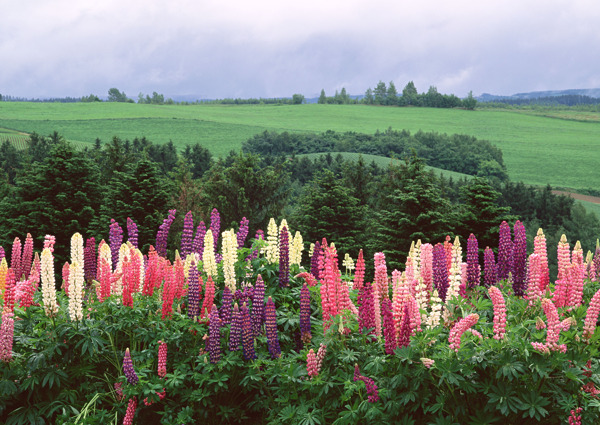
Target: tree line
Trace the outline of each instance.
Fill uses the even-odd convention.
[[[249,219],[251,236],[259,229],[265,230],[270,218],[286,218],[293,230],[300,230],[306,243],[320,241],[324,237],[335,243],[341,254],[356,256],[361,247],[371,258],[376,250],[383,250],[393,267],[401,268],[411,242],[419,238],[424,242],[443,240],[445,235],[477,236],[481,248],[497,246],[497,226],[503,220],[525,219],[528,232],[536,232],[538,227],[544,227],[550,246],[564,233],[580,238],[585,249],[591,249],[600,230],[598,219],[568,198],[508,181],[494,182],[482,177],[457,180],[437,176],[425,169],[425,161],[412,153],[386,167],[369,164],[360,157],[355,162],[329,153],[311,159],[294,155],[262,155],[241,151],[216,159],[200,144],[191,144],[179,153],[170,142],[161,146],[142,138],[131,141],[114,138],[104,143],[99,140],[90,149],[76,150],[57,133],[47,136],[33,135],[26,150],[18,151],[7,142],[0,144],[0,168],[3,175],[0,185],[0,243],[8,254],[15,236],[23,239],[28,232],[35,237],[39,247],[45,234],[54,234],[57,240],[56,257],[64,262],[68,257],[68,242],[73,233],[80,232],[87,238],[106,239],[111,218],[124,228],[129,217],[138,224],[140,247],[154,245],[157,230],[170,208],[181,211],[170,235],[169,247],[178,248],[184,212],[193,211],[195,223],[209,220],[212,209],[217,208],[221,214],[222,228],[236,227],[242,215]]]

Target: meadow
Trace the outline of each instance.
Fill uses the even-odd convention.
[[[388,128],[464,134],[491,141],[502,150],[509,175],[512,180],[534,185],[547,185],[575,190],[600,187],[600,174],[595,171],[600,160],[600,126],[599,113],[549,111],[545,114],[514,110],[475,110],[380,107],[360,105],[147,105],[116,103],[84,103],[70,104],[14,103],[2,102],[0,106],[0,128],[23,132],[35,132],[46,134],[57,131],[70,141],[91,145],[97,137],[105,142],[116,136],[127,140],[144,136],[157,144],[171,140],[179,148],[198,142],[204,145],[216,156],[223,156],[232,150],[239,150],[242,142],[262,131],[323,132],[327,130],[371,133]]]

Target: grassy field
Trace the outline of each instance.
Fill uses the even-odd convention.
[[[56,130],[69,140],[91,144],[97,137],[106,142],[114,136],[131,139],[143,136],[158,144],[172,140],[178,148],[197,141],[209,148],[214,155],[223,156],[231,150],[238,150],[242,142],[261,131],[320,132],[328,130],[371,133],[388,128],[467,134],[494,142],[502,151],[511,179],[535,185],[550,185],[574,189],[600,188],[600,174],[597,170],[600,159],[600,115],[588,112],[535,114],[508,110],[461,110],[414,108],[377,107],[361,105],[204,105],[172,106],[103,103],[49,104],[0,102],[0,127],[16,131],[48,134]]]

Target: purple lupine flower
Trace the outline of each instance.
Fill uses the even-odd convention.
[[[600,281],[600,245],[597,244],[593,259],[593,262],[596,273],[596,281]]]
[[[109,229],[109,245],[111,250],[111,254],[112,262],[113,269],[116,269],[118,263],[119,255],[119,250],[122,244],[123,238],[123,231],[121,227],[118,222],[111,218],[111,223]]]
[[[91,282],[92,280],[96,278],[96,274],[97,262],[96,253],[95,238],[91,237],[86,240],[86,245],[84,249],[84,277],[87,282]]]
[[[251,253],[246,259],[246,261],[250,261],[254,259],[258,258],[259,253],[259,249],[254,249]],[[255,235],[255,240],[264,240],[264,231],[260,229],[258,229]]]
[[[366,387],[367,394],[369,394],[368,398],[368,402],[374,403],[379,400],[378,388],[373,379],[367,377],[360,374],[360,370],[357,364],[355,364],[354,381],[360,380],[364,382]]]
[[[498,280],[504,280],[508,278],[508,273],[512,270],[513,252],[513,246],[510,227],[506,221],[503,221],[500,226],[499,231],[499,245],[498,250],[497,273]]]
[[[270,295],[266,303],[265,312],[265,326],[266,334],[268,345],[268,349],[272,359],[277,358],[281,356],[281,351],[278,336],[276,318],[276,312],[275,305]]]
[[[185,259],[191,252],[192,250],[193,233],[194,229],[193,222],[193,216],[191,211],[187,212],[184,218],[184,224],[181,239],[181,257]]]
[[[188,284],[188,317],[192,319],[200,317],[200,289],[198,277],[198,271],[196,265],[192,260],[189,271]]]
[[[221,357],[220,336],[220,329],[222,324],[219,315],[217,307],[213,304],[210,315],[208,351],[209,353],[211,363],[218,363]]]
[[[193,242],[192,247],[192,251],[198,254],[202,258],[203,251],[204,247],[204,240],[206,232],[206,228],[205,224],[202,220],[197,227],[195,236]]]
[[[410,325],[410,316],[408,304],[407,302],[404,307],[404,313],[403,313],[401,325],[398,342],[398,347],[404,347],[409,345],[410,343],[411,328]]]
[[[256,358],[254,346],[254,338],[251,323],[249,312],[245,302],[240,309],[241,325],[241,340],[243,352],[243,356],[245,360],[252,360]]]
[[[370,328],[369,334],[374,334],[375,330],[374,296],[373,291],[372,284],[367,281],[359,290],[358,298],[359,308],[359,329],[361,333]]]
[[[239,350],[240,345],[241,333],[241,315],[240,310],[237,303],[235,303],[233,308],[231,325],[229,339],[229,351],[235,351]]]
[[[252,331],[253,337],[260,335],[262,329],[262,325],[264,321],[264,307],[265,287],[263,279],[260,273],[257,278],[252,297],[252,312],[251,319]]]
[[[237,238],[238,248],[239,249],[243,248],[245,242],[249,231],[249,219],[248,221],[244,216],[240,222],[239,229],[237,234]]]
[[[313,254],[311,258],[311,273],[316,279],[320,279],[319,266],[319,258],[321,250],[321,244],[317,241],[314,245]]]
[[[210,230],[212,231],[214,238],[214,251],[215,253],[219,252],[217,250],[218,240],[220,233],[220,215],[217,209],[215,208],[214,208],[211,213],[211,221]]]
[[[513,288],[515,295],[519,296],[523,296],[527,287],[526,283],[527,247],[526,230],[521,221],[517,220],[514,226],[513,260],[512,266]]]
[[[480,274],[479,257],[478,242],[474,234],[471,233],[467,241],[467,277],[468,287],[472,288],[480,285]]]
[[[497,270],[497,266],[495,260],[494,253],[491,248],[487,247],[484,251],[484,285],[488,288],[496,285],[498,281]]]
[[[289,236],[288,231],[286,226],[283,226],[280,232],[279,247],[280,250],[279,255],[279,287],[285,287],[289,286]]]
[[[386,354],[392,354],[397,347],[396,340],[396,332],[394,320],[392,310],[392,302],[388,299],[384,299],[382,303],[382,310],[384,322],[384,328],[383,332],[385,341],[385,350]],[[407,305],[405,309],[405,315],[407,311]]]
[[[254,293],[254,289],[252,285],[247,285],[249,286],[245,286],[242,290],[238,289],[234,295],[234,299],[240,304],[246,303],[247,304],[250,302]]]
[[[223,323],[223,325],[231,323],[232,313],[232,305],[233,297],[229,288],[226,285],[222,293],[222,301],[221,306],[219,311],[219,315]]]
[[[162,257],[166,257],[167,251],[168,236],[171,224],[172,224],[175,218],[176,210],[169,210],[168,216],[159,227],[156,238],[156,244],[155,248],[158,255]]]
[[[125,354],[123,361],[123,371],[126,377],[129,384],[134,385],[138,383],[138,377],[134,370],[129,348],[127,348]]]
[[[138,248],[138,229],[137,225],[132,219],[128,217],[127,219],[127,223],[128,241],[129,242],[136,248]]]
[[[445,303],[447,291],[449,285],[448,276],[448,272],[446,256],[444,245],[438,242],[433,249],[433,282],[440,298]]]
[[[306,281],[301,289],[300,296],[300,326],[301,338],[304,344],[308,344],[312,338],[311,331],[311,322],[310,299],[310,292],[306,283]]]

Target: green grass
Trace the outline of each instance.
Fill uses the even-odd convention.
[[[575,202],[580,202],[586,209],[589,212],[594,212],[598,218],[599,216],[600,218],[600,204],[584,201],[578,200]]]
[[[206,105],[168,106],[104,103],[53,104],[0,102],[0,127],[23,132],[36,132],[46,135],[56,130],[68,140],[91,144],[97,137],[106,142],[116,135],[122,138],[146,137],[157,144],[172,140],[180,149],[189,143],[200,142],[218,156],[226,155],[230,150],[238,150],[242,142],[261,131],[322,132],[328,130],[373,133],[387,128],[467,134],[494,142],[503,152],[510,179],[534,185],[549,185],[577,189],[600,187],[600,175],[597,171],[600,157],[600,114],[548,113],[545,117],[537,110],[535,114],[514,110],[459,110],[416,108],[377,107],[361,105]]]

